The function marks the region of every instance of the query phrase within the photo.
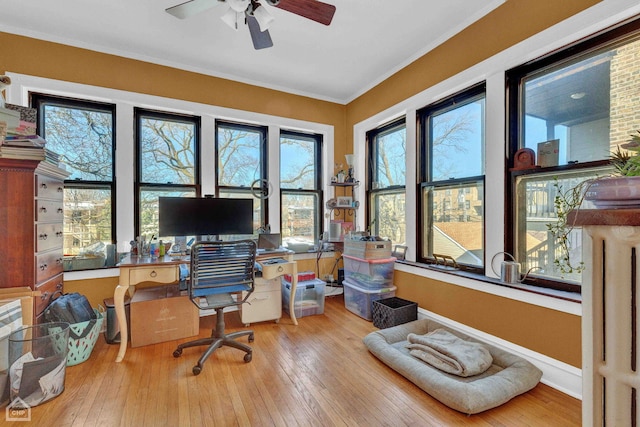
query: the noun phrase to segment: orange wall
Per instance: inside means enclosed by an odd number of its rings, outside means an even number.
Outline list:
[[[2,55],[0,66],[5,71],[122,90],[196,102],[217,106],[333,125],[336,144],[343,145],[346,137],[345,124],[345,106],[338,104],[314,99],[172,68],[34,39],[0,32],[0,43]]]
[[[419,307],[498,337],[521,346],[538,352],[576,367],[581,367],[581,321],[580,317],[490,294],[403,272],[396,271],[394,277],[395,284],[398,288],[395,295],[418,303]]]

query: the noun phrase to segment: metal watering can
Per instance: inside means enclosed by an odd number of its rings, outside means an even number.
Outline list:
[[[522,278],[520,278],[521,274],[520,269],[521,265],[515,259],[512,255],[507,252],[497,252],[493,257],[491,263],[491,267],[495,275],[499,275],[500,279],[503,283],[512,284],[518,284],[524,281],[532,270],[542,268],[536,266],[532,267],[526,272]],[[505,260],[501,262],[500,275],[494,268],[494,261],[496,257],[501,254],[507,255],[512,261],[507,261]]]

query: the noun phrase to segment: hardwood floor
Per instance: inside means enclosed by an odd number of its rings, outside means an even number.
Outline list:
[[[326,297],[325,314],[300,318],[298,326],[294,326],[286,316],[279,323],[267,322],[250,325],[255,332],[253,360],[247,364],[243,362],[243,352],[227,347],[220,349],[206,362],[200,376],[193,376],[191,370],[204,348],[186,349],[180,358],[172,357],[177,341],[128,350],[124,362],[115,364],[118,346],[106,344],[101,336],[89,361],[67,368],[65,391],[56,398],[32,409],[31,422],[0,423],[4,425],[109,426],[423,426],[579,426],[581,421],[581,405],[579,401],[542,384],[496,409],[469,416],[446,407],[380,362],[367,351],[361,338],[375,329],[372,324],[347,311],[341,296]],[[243,329],[237,313],[226,314],[227,330]],[[214,316],[201,319],[201,336],[208,336]]]

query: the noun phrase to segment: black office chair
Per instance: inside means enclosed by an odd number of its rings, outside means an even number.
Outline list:
[[[248,334],[248,342],[254,342],[254,333],[251,329],[226,334],[223,309],[230,306],[239,306],[245,302],[254,289],[254,268],[256,256],[256,243],[252,240],[222,242],[198,242],[191,247],[191,268],[188,289],[191,301],[201,310],[216,309],[216,327],[211,337],[180,344],[174,352],[174,357],[180,357],[184,348],[205,345],[210,345],[192,369],[194,375],[198,375],[202,369],[202,365],[215,350],[224,345],[236,348],[245,351],[244,361],[249,363],[252,359],[252,348],[234,339]]]

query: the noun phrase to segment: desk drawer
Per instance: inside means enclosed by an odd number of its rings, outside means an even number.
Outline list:
[[[137,267],[129,270],[129,283],[133,285],[144,282],[169,283],[173,283],[179,281],[178,267],[174,264],[169,266],[161,266]]]
[[[262,278],[256,278],[255,283],[255,288],[254,292],[270,292],[275,291],[280,292],[281,288],[281,278],[269,279],[269,280]]]
[[[291,274],[293,273],[294,265],[295,267],[295,262],[285,262],[287,263],[266,264],[262,264],[262,272],[263,278],[267,279],[271,279],[282,275],[286,273]]]
[[[280,319],[282,312],[282,302],[281,291],[272,291],[268,292],[253,292],[249,297],[246,303],[240,306],[241,316],[241,320],[243,324],[247,325],[251,323]]]

